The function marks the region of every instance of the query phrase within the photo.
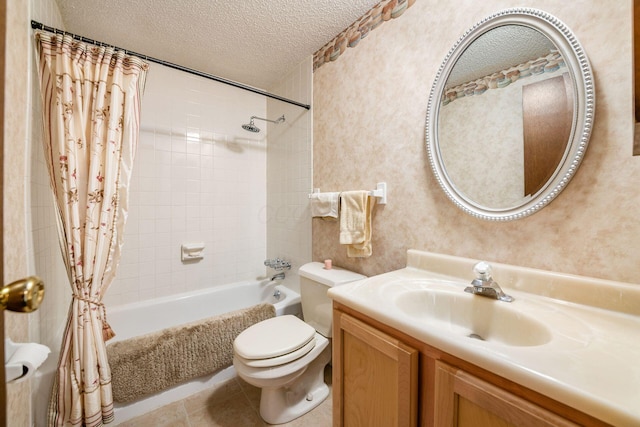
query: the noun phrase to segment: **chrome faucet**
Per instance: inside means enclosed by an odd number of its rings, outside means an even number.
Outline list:
[[[291,263],[283,259],[277,258],[273,259],[268,259],[264,261],[264,265],[277,271],[288,270],[292,269],[291,268]]]
[[[471,286],[466,287],[463,291],[470,293],[495,299],[507,302],[512,302],[514,298],[504,293],[498,284],[498,283],[493,280],[491,274],[491,267],[488,263],[481,261],[474,266],[473,270],[477,277],[471,282]]]
[[[279,273],[278,273],[271,277],[271,281],[277,280],[281,280],[285,279],[285,273],[283,272]]]

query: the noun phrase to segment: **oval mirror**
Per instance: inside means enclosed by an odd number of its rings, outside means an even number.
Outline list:
[[[497,13],[481,21],[465,33],[447,54],[436,76],[429,98],[425,129],[429,161],[439,183],[451,200],[467,213],[486,220],[503,221],[518,219],[536,212],[549,203],[561,192],[575,173],[585,153],[592,129],[595,107],[595,95],[591,68],[584,51],[576,38],[566,25],[548,13],[533,9],[508,9]]]

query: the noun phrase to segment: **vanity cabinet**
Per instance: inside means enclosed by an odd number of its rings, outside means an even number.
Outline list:
[[[339,303],[334,302],[333,321],[333,427],[403,427],[408,426],[441,427],[525,427],[604,426],[608,425],[583,413],[428,345]]]
[[[333,320],[334,324],[333,345],[333,386],[334,406],[333,410],[334,426],[365,426],[412,427],[417,425],[417,412],[418,354],[417,350],[347,314],[335,311]]]
[[[438,361],[435,370],[435,399],[434,422],[435,426],[482,427],[575,427],[579,425],[565,419],[530,402],[452,366]]]

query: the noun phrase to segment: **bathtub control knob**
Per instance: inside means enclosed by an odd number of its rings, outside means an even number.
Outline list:
[[[277,258],[273,259],[268,259],[264,261],[264,265],[277,271],[288,270],[292,269],[291,268],[291,263],[283,259]]]
[[[308,401],[312,401],[313,399],[313,395],[312,393],[308,393],[306,397],[307,402]]]

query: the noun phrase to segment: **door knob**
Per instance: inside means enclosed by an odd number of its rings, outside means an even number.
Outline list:
[[[16,281],[4,286],[0,290],[0,308],[18,312],[24,312],[28,313],[37,310],[43,300],[44,294],[44,284],[42,280],[36,276],[32,276]]]

